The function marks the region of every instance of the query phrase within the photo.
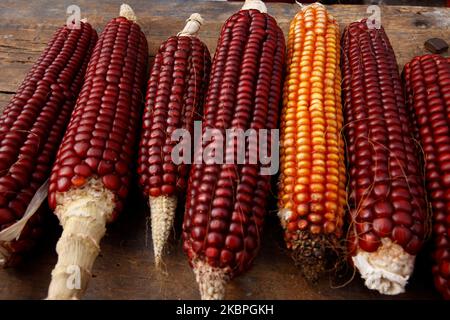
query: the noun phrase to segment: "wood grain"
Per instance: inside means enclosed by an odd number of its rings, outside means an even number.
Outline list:
[[[162,275],[153,269],[153,257],[146,218],[148,210],[143,199],[139,197],[139,190],[131,190],[131,198],[119,221],[109,227],[108,232],[102,244],[102,253],[95,263],[94,272],[86,298],[93,299],[199,299],[194,277],[181,250],[180,240],[175,237],[170,254],[166,257],[167,275]],[[422,254],[407,293],[394,297],[385,297],[366,289],[358,276],[342,288],[338,288],[353,277],[351,271],[343,278],[332,277],[323,279],[317,284],[310,284],[305,281],[284,251],[277,219],[272,212],[267,222],[262,249],[253,269],[245,275],[234,280],[229,287],[227,298],[232,299],[434,299],[439,298],[432,286],[427,250]],[[0,63],[2,70],[0,77],[0,113],[57,27],[65,23],[67,6],[73,4],[72,0],[50,1],[1,0],[0,5]],[[169,5],[164,0],[135,0],[128,3],[136,10],[141,25],[149,41],[149,55],[154,56],[161,41],[181,30],[187,17],[194,12],[200,12],[206,21],[199,34],[213,54],[222,23],[234,12],[240,8],[242,3],[171,0]],[[382,22],[392,42],[400,67],[414,56],[425,53],[423,44],[427,38],[440,37],[450,43],[450,8],[404,7],[382,7]],[[0,270],[0,299],[41,299],[45,297],[51,270],[56,260],[54,249],[59,230],[55,218],[46,237],[33,255],[20,268]],[[82,8],[82,17],[86,17],[99,32],[109,19],[117,15],[118,7],[124,0],[116,0],[100,3],[94,1],[80,0],[76,2]],[[328,8],[340,23],[342,29],[350,22],[368,16],[365,6],[336,5]],[[276,18],[286,34],[289,22],[298,10],[298,5],[269,3],[269,12]],[[180,235],[180,222],[175,233]]]
[[[11,93],[4,93],[0,92],[0,114],[2,114],[4,108],[13,96],[13,94]]]
[[[0,62],[3,70],[0,79],[0,91],[14,91],[20,83],[28,69],[36,59],[56,28],[64,24],[67,16],[66,9],[74,1],[70,0],[56,1],[52,0],[32,1],[3,0],[0,4]],[[137,13],[140,23],[149,43],[149,54],[154,55],[162,41],[181,30],[187,17],[194,12],[200,12],[206,21],[200,32],[200,36],[213,54],[221,26],[231,14],[240,8],[241,3],[200,1],[171,1],[170,10],[165,1],[153,1],[136,0],[129,2]],[[400,68],[414,56],[426,53],[423,44],[430,37],[440,37],[450,43],[450,8],[390,6],[382,6],[381,19],[396,53]],[[110,1],[106,4],[85,0],[76,1],[80,7],[82,17],[86,17],[99,32],[110,19],[118,14],[118,9],[123,0]],[[348,23],[368,16],[366,6],[334,5],[328,7],[340,24],[342,30]],[[289,22],[298,10],[298,4],[267,3],[269,13],[276,18],[286,35]]]

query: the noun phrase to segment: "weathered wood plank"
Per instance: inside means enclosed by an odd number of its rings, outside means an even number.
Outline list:
[[[13,95],[12,93],[8,93],[0,92],[0,116],[3,112],[4,108],[10,100],[11,99]]]
[[[37,57],[56,28],[66,21],[66,7],[74,2],[70,0],[56,1],[47,0],[35,2],[6,0],[0,3],[0,60],[3,70],[0,80],[0,91],[14,91],[23,78],[29,67]],[[149,41],[149,54],[154,55],[162,41],[171,35],[175,34],[183,27],[185,19],[193,12],[200,12],[207,21],[199,33],[213,54],[221,26],[230,14],[239,9],[240,3],[198,1],[183,1],[171,1],[170,9],[164,1],[130,1],[138,14],[140,23]],[[416,7],[405,7],[383,6],[381,19],[395,49],[400,67],[414,56],[425,53],[423,44],[429,37],[440,37],[450,42],[450,8]],[[82,17],[86,17],[100,32],[107,20],[117,15],[118,8],[122,1],[109,1],[107,5],[86,0],[82,0],[77,2],[82,11]],[[334,5],[329,7],[330,12],[338,19],[342,29],[350,22],[368,16],[365,6]],[[289,22],[298,10],[298,5],[268,3],[269,12],[276,17],[286,35]]]

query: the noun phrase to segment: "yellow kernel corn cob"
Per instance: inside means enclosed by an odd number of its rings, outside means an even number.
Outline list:
[[[301,9],[292,21],[290,25],[287,47],[287,72],[283,95],[283,106],[281,118],[281,140],[280,153],[281,169],[279,189],[279,216],[285,232],[285,239],[287,246],[292,252],[294,260],[300,265],[305,276],[313,280],[324,271],[342,233],[343,218],[346,199],[345,185],[346,181],[344,161],[344,142],[341,136],[343,118],[340,94],[341,75],[339,65],[340,56],[339,41],[339,27],[335,20],[322,5],[316,3]]]

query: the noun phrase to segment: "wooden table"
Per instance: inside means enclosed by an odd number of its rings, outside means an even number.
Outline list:
[[[92,299],[199,299],[194,277],[182,252],[179,238],[180,226],[178,222],[170,254],[166,257],[167,275],[160,274],[153,268],[153,256],[147,220],[148,208],[135,186],[125,210],[118,221],[109,227],[108,232],[101,244],[102,252],[95,264],[93,276],[85,298]],[[352,277],[352,271],[342,277],[326,277],[316,284],[307,284],[284,251],[281,233],[275,213],[271,212],[268,217],[261,251],[252,269],[229,285],[227,298],[232,299],[439,299],[433,288],[427,251],[419,256],[416,271],[405,294],[393,297],[382,296],[365,288],[359,276]],[[57,27],[66,22],[66,7],[75,2],[71,0],[56,1],[46,0],[41,1],[1,0],[0,5],[0,112],[9,100]],[[130,0],[129,4],[135,9],[144,32],[148,37],[150,58],[154,55],[161,41],[181,30],[187,17],[194,12],[200,12],[206,21],[199,34],[213,54],[222,23],[234,12],[240,8],[241,3],[172,0],[169,5],[164,0]],[[400,68],[415,55],[425,54],[423,44],[426,39],[438,36],[450,43],[450,9],[426,7],[404,7],[382,7],[382,21],[396,53]],[[52,267],[56,261],[54,246],[60,231],[55,220],[53,226],[34,254],[18,269],[0,270],[0,299],[39,299],[45,297]],[[119,6],[124,0],[115,0],[101,4],[86,0],[77,0],[83,14],[99,32],[109,19],[117,15]],[[336,17],[342,28],[348,23],[368,16],[365,6],[334,5],[329,7],[330,12]],[[289,22],[299,8],[295,4],[268,4],[269,13],[275,16],[286,35]]]

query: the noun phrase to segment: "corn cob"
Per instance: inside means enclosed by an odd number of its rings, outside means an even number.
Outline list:
[[[414,142],[412,127],[407,114],[395,55],[383,28],[368,28],[366,20],[352,23],[346,28],[342,41],[343,95],[345,119],[345,132],[348,151],[349,178],[349,203],[351,219],[349,242],[349,249],[353,262],[365,280],[366,286],[385,294],[397,294],[402,292],[413,269],[415,257],[422,245],[425,237],[427,213],[422,173],[419,164],[418,150]]]
[[[450,212],[448,205],[450,190],[450,125],[448,119],[450,108],[450,60],[437,55],[426,55],[419,57],[415,57],[412,61],[405,65],[404,72],[404,78],[406,85],[407,104],[415,125],[417,139],[421,142],[425,157],[426,175],[426,180],[433,213],[433,235],[435,246],[433,256],[435,263],[432,269],[434,276],[435,285],[445,299],[450,299]]]
[[[80,29],[71,29],[65,26],[57,30],[45,49],[25,78],[15,95],[6,107],[0,121],[0,231],[0,260],[4,266],[14,265],[21,260],[22,254],[31,249],[41,233],[43,226],[44,210],[37,210],[45,198],[47,190],[45,183],[50,174],[51,167],[81,86],[88,61],[98,36],[88,23],[80,22]]]
[[[200,15],[195,12],[187,21],[185,28],[177,36],[169,37],[160,47],[151,70],[148,85],[139,152],[139,163],[138,172],[140,176],[140,183],[144,190],[145,195],[149,197],[149,203],[151,210],[151,221],[155,260],[156,266],[160,265],[163,250],[173,225],[177,203],[177,197],[186,191],[187,179],[189,167],[184,162],[176,166],[170,157],[176,143],[171,136],[176,129],[182,128],[193,134],[194,120],[199,120],[205,92],[208,84],[211,60],[209,50],[196,36],[203,21]]]
[[[231,163],[222,164],[198,163],[197,159],[203,157],[197,148],[194,152],[194,163],[191,168],[188,187],[185,216],[183,227],[183,246],[196,275],[202,299],[220,299],[224,297],[226,281],[246,271],[255,257],[259,246],[267,200],[270,190],[270,176],[260,174],[261,163],[250,164],[248,160],[249,153],[258,154],[253,146],[245,146],[246,160],[244,165]],[[225,129],[275,129],[277,125],[277,116],[281,93],[282,71],[285,47],[283,33],[273,18],[268,15],[264,3],[259,1],[246,1],[242,10],[231,16],[223,25],[213,62],[211,75],[205,102],[203,133],[212,128],[224,135]],[[224,154],[235,153],[235,147],[232,143],[226,145]],[[272,141],[268,134],[267,141]]]
[[[51,174],[49,190],[49,204],[58,217],[63,227],[63,232],[57,244],[58,261],[53,271],[48,294],[48,299],[79,299],[86,289],[93,263],[99,251],[99,243],[105,232],[106,223],[113,221],[122,208],[124,199],[127,195],[139,118],[140,107],[143,100],[143,93],[148,55],[147,41],[136,22],[136,17],[129,6],[122,4],[119,17],[111,20],[104,29],[95,47],[87,69],[86,78],[59,151]]]
[[[344,206],[346,199],[345,186],[344,145],[341,133],[343,119],[340,94],[340,86],[341,76],[339,66],[339,27],[335,20],[321,4],[316,3],[302,8],[291,22],[287,47],[287,75],[284,83],[283,106],[281,117],[280,175],[279,186],[279,218],[284,229],[287,248],[291,250],[292,256],[301,269],[305,277],[314,281],[325,271],[335,255],[342,233]]]

